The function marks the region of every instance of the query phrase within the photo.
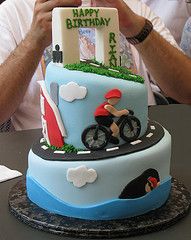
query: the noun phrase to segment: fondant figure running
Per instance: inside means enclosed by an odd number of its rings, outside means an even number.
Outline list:
[[[112,132],[111,135],[109,142],[113,143],[114,144],[118,144],[119,142],[118,136],[119,132],[119,128],[115,122],[114,123],[113,117],[120,117],[123,115],[128,115],[129,113],[130,112],[126,109],[121,110],[117,110],[114,106],[119,102],[122,96],[122,94],[120,90],[118,89],[112,89],[105,94],[106,101],[97,107],[94,113],[95,119],[97,122],[99,124],[110,128],[111,132]]]

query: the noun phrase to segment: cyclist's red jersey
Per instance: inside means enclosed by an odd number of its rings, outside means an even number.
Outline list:
[[[104,105],[109,105],[108,102],[105,102],[103,103],[97,107],[94,113],[94,115],[95,117],[100,116],[107,116],[111,115],[111,113],[107,111],[104,107],[106,106]]]

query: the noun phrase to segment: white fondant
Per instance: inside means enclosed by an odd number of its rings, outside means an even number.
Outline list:
[[[97,178],[97,174],[95,170],[93,169],[88,169],[85,165],[74,168],[69,168],[67,171],[67,179],[68,181],[73,183],[75,187],[76,187],[80,188],[84,186],[88,183],[94,183]]]
[[[44,150],[47,150],[48,148],[48,147],[44,145],[40,147]]]
[[[155,126],[152,125],[150,126],[151,130],[155,130]]]
[[[67,27],[67,21],[75,19],[77,24],[78,18],[80,21],[87,20],[87,21],[84,27],[88,27],[95,28],[96,36],[95,43],[96,41],[96,52],[95,56],[96,60],[110,66],[109,62],[111,49],[110,45],[115,45],[113,51],[116,51],[115,55],[117,59],[117,65],[121,65],[119,63],[119,26],[118,13],[116,9],[112,8],[103,8],[83,7],[83,8],[54,8],[53,13],[52,25],[53,35],[52,40],[53,38],[53,50],[56,45],[59,45],[60,49],[63,54],[63,63],[55,63],[56,65],[61,66],[65,66],[66,64],[79,63],[80,59],[79,36],[78,27],[73,28],[69,29]],[[102,19],[107,19],[108,24],[100,26],[93,26],[92,24],[88,26],[89,21],[93,19],[98,19],[96,20]],[[75,9],[75,11],[79,11],[83,9],[83,11],[90,9],[93,11],[91,15],[81,16],[77,17],[73,15],[73,10]],[[115,39],[116,43],[114,44],[113,42],[110,44],[109,40],[111,32],[115,34]]]
[[[94,63],[90,63],[90,65],[98,67],[100,67],[100,65]]]
[[[45,115],[44,102],[44,98],[41,94],[40,96],[40,103],[41,111],[42,115]]]
[[[149,134],[145,136],[148,138],[149,138],[153,136],[153,133],[149,133]]]
[[[64,100],[68,102],[72,102],[77,99],[77,100],[84,99],[86,97],[87,93],[87,89],[85,87],[81,86],[80,87],[77,83],[73,82],[69,82],[68,84],[64,85],[64,84],[60,86],[60,90],[59,91],[60,97],[64,99]]]
[[[128,75],[135,78],[135,75],[131,74]]]
[[[56,154],[65,154],[65,151],[59,151],[57,150],[53,152]]]
[[[79,151],[76,153],[80,155],[81,154],[90,154],[92,152],[90,151]]]
[[[117,70],[109,68],[109,70],[115,72],[120,72]]]
[[[40,144],[41,143],[45,142],[45,138],[41,138],[40,140]]]
[[[137,141],[134,141],[129,144],[134,145],[141,143],[143,141],[139,140],[135,140]]]
[[[119,147],[112,147],[114,148],[109,148],[105,150],[109,152],[110,151],[114,151],[119,149]]]
[[[59,111],[57,107],[50,97],[50,96],[47,91],[45,84],[46,83],[42,80],[43,81],[38,81],[38,82],[41,87],[41,89],[46,99],[53,110],[55,114],[56,119],[60,130],[63,137],[67,137],[66,131],[61,118]]]
[[[47,124],[47,123],[43,116],[41,116],[42,128],[42,133],[44,137],[44,140],[45,138],[47,142],[50,146],[50,142],[49,137],[47,133],[48,133]]]

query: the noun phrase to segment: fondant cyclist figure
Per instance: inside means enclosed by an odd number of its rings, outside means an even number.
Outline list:
[[[119,144],[118,134],[121,139],[128,143],[137,139],[140,133],[141,129],[141,124],[138,118],[134,117],[134,111],[125,109],[121,110],[117,110],[114,106],[121,100],[122,94],[119,89],[112,89],[105,94],[106,101],[97,107],[94,113],[95,119],[98,124],[91,125],[84,129],[81,136],[82,141],[86,148],[94,151],[103,149],[107,146],[108,142],[115,144]],[[115,123],[113,117],[117,117],[118,118]]]
[[[98,124],[101,125],[105,126],[110,128],[111,132],[111,135],[109,141],[110,142],[114,144],[118,144],[119,142],[118,136],[119,132],[119,128],[117,124],[114,122],[113,118],[116,117],[120,117],[123,115],[128,115],[129,113],[130,112],[126,109],[121,110],[117,110],[114,106],[119,102],[122,96],[122,94],[120,90],[118,89],[112,89],[105,94],[106,101],[97,107],[94,113],[95,119]]]

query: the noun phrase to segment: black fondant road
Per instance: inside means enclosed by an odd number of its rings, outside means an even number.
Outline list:
[[[77,153],[56,153],[55,150],[49,149],[51,148],[46,148],[46,147],[43,142],[41,144],[40,139],[33,145],[32,150],[35,154],[42,158],[46,160],[55,161],[80,161],[84,160],[88,161],[105,159],[119,156],[124,155],[143,150],[144,149],[148,148],[154,145],[161,140],[164,135],[164,130],[161,125],[156,122],[152,121],[148,121],[148,128],[146,134],[140,138],[139,138],[135,141],[130,143],[126,143],[120,146],[114,145],[113,147],[109,147],[103,150],[95,151],[88,151],[90,150],[84,151],[80,151]]]

